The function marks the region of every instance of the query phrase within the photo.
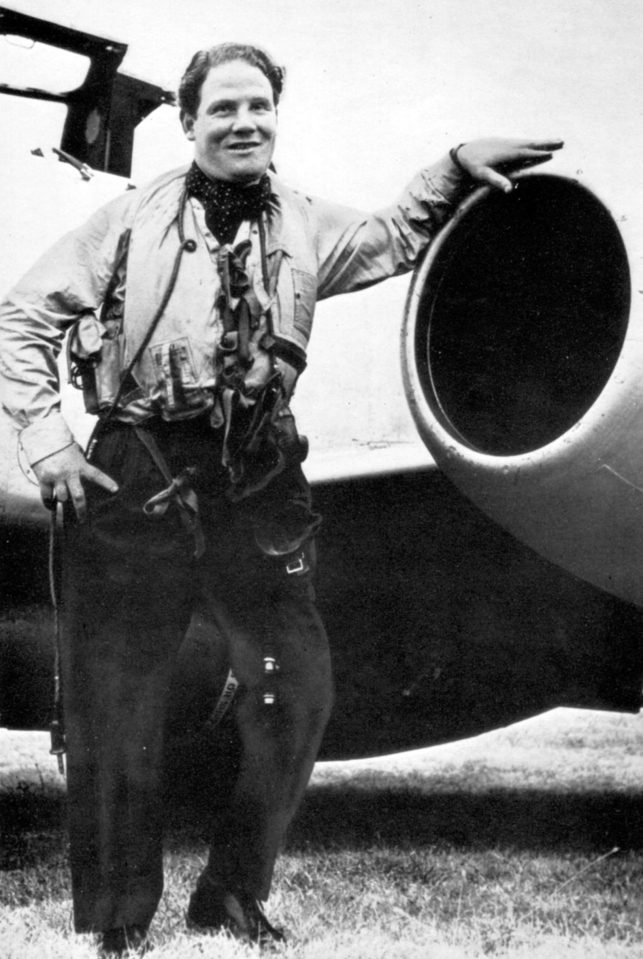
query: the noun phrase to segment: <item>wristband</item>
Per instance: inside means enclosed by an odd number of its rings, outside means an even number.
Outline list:
[[[458,157],[458,151],[466,144],[461,142],[458,146],[452,147],[449,151],[449,156],[454,165],[458,168],[458,170],[468,176],[470,175],[468,171],[461,162]]]

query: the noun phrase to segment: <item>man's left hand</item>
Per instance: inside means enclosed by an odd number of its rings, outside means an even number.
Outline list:
[[[457,163],[476,181],[487,184],[508,193],[513,189],[508,174],[523,168],[532,166],[551,160],[553,152],[562,148],[563,140],[530,140],[495,138],[470,141],[457,148]]]

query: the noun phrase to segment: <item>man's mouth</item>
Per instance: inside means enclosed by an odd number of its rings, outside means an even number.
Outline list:
[[[260,146],[260,143],[253,141],[246,141],[242,142],[234,143],[228,145],[227,149],[237,153],[243,153],[250,152]]]

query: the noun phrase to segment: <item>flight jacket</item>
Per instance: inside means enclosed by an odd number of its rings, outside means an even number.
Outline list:
[[[153,334],[133,372],[136,386],[117,416],[134,423],[159,414],[168,419],[196,415],[209,406],[217,378],[213,358],[221,323],[216,306],[220,283],[213,256],[217,243],[207,229],[198,200],[185,201],[184,188],[187,166],[161,176],[144,188],[128,191],[100,209],[46,252],[6,296],[0,307],[0,400],[21,431],[21,443],[31,464],[68,446],[74,440],[61,412],[57,360],[67,330],[80,320],[95,325],[98,341],[105,331],[97,318],[105,315],[105,297],[113,296],[108,310],[112,331],[116,320],[116,360],[113,347],[109,357],[120,375],[135,354],[162,299],[183,237],[183,251],[171,294]],[[424,249],[471,185],[447,157],[418,173],[393,205],[370,215],[292,190],[271,173],[271,195],[265,221],[265,251],[268,262],[278,266],[272,289],[265,289],[256,225],[245,224],[253,248],[247,264],[253,292],[261,311],[270,308],[277,333],[304,356],[317,300],[364,288],[412,269]],[[189,394],[168,404],[161,359],[166,344],[179,344]],[[123,267],[123,246],[129,250]]]

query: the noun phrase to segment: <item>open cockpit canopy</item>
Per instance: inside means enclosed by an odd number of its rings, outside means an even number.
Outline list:
[[[10,100],[9,110],[4,103],[2,113],[12,126],[9,141],[24,141],[15,128],[23,121],[50,145],[93,169],[124,176],[130,176],[135,127],[161,104],[174,102],[174,94],[146,81],[121,73],[118,69],[127,50],[127,45],[37,18],[0,6],[0,42],[4,48],[0,63],[0,93]],[[32,101],[29,110],[24,110],[24,100]],[[34,143],[34,150],[42,143]]]

